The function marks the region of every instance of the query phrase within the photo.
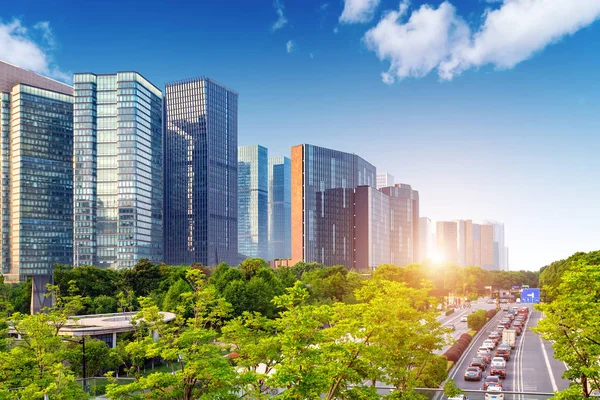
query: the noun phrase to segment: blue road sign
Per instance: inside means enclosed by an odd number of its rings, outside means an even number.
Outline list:
[[[540,289],[538,288],[529,288],[527,289],[522,289],[521,296],[521,303],[540,303]]]

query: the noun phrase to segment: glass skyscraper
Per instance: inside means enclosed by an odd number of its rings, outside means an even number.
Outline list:
[[[75,127],[74,160],[74,264],[79,265],[87,264],[107,268],[124,268],[133,266],[141,258],[147,258],[155,262],[162,261],[163,192],[162,173],[162,92],[137,72],[119,72],[115,74],[78,73],[74,75],[74,123]]]
[[[251,145],[247,146],[239,146],[238,152],[238,252],[247,257],[267,259],[268,255],[268,149],[259,145]]]
[[[291,180],[290,159],[286,157],[270,157],[269,163],[268,204],[268,216],[269,226],[268,230],[269,252],[269,260],[291,258]]]
[[[164,201],[165,226],[164,231],[165,261],[170,264],[190,264],[197,262],[207,265],[215,265],[221,262],[235,264],[239,263],[238,248],[238,150],[237,141],[238,93],[206,77],[201,77],[166,84],[165,92],[164,180],[165,184]]]
[[[7,283],[16,283],[33,276],[34,294],[31,310],[37,311],[49,300],[44,297],[46,283],[52,282],[53,264],[58,263],[71,263],[73,251],[72,223],[73,169],[72,161],[73,141],[73,108],[72,87],[0,61],[0,133],[2,149],[0,156],[0,172],[2,176],[0,195],[1,211],[1,270]]]
[[[354,265],[353,242],[354,238],[353,219],[354,215],[353,202],[354,188],[361,185],[376,186],[376,167],[356,155],[306,144],[292,147],[291,175],[292,193],[292,261],[318,262],[330,265],[344,265],[350,268]]]

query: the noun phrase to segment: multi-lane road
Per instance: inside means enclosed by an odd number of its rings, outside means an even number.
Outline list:
[[[561,378],[567,367],[560,361],[554,359],[551,345],[543,340],[531,329],[541,317],[540,313],[530,306],[529,317],[522,335],[517,337],[515,348],[512,352],[510,360],[507,364],[507,375],[503,382],[504,391],[540,393],[536,395],[530,394],[519,395],[505,394],[505,400],[537,400],[546,399],[551,396],[542,394],[564,389],[569,386],[569,381]],[[452,370],[449,376],[457,382],[458,387],[466,391],[475,391],[482,390],[483,382],[472,382],[464,381],[463,375],[470,362],[476,355],[477,349],[495,328],[507,312],[500,311],[486,327],[477,334],[463,357]],[[486,398],[483,392],[465,392],[469,400],[477,400]],[[483,302],[473,303],[473,309],[467,309],[469,314],[474,309],[488,309],[494,306]],[[452,323],[453,319],[443,319],[442,324]],[[462,331],[463,326],[460,324],[454,324],[458,331]],[[483,374],[488,375],[489,369]],[[459,336],[460,332],[454,335]]]

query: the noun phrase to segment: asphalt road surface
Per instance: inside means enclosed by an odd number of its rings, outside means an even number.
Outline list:
[[[554,359],[551,344],[541,340],[539,336],[531,330],[542,316],[529,305],[530,311],[526,326],[521,336],[517,336],[516,344],[507,363],[507,375],[503,382],[504,391],[548,393],[564,389],[569,386],[569,381],[561,378],[567,367],[560,361]],[[476,382],[464,381],[464,373],[471,359],[475,357],[477,349],[504,316],[506,312],[500,311],[488,325],[483,329],[481,334],[476,335],[465,355],[451,372],[450,377],[455,379],[459,388],[466,390],[483,390],[483,382]],[[538,400],[547,399],[551,396],[542,394],[528,395],[505,394],[504,400]],[[467,393],[468,400],[485,400],[484,393]],[[494,305],[481,303],[474,303],[473,307],[488,309]],[[489,369],[483,373],[485,377],[489,373]]]

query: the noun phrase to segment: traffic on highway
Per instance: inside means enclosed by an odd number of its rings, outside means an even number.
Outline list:
[[[553,392],[567,388],[570,382],[561,378],[567,367],[561,362],[554,359],[551,346],[530,329],[541,317],[540,313],[528,304],[502,304],[499,312],[475,336],[460,360],[456,364],[449,375],[464,392],[464,396],[449,399],[474,400],[538,400],[551,398]],[[496,306],[483,300],[473,304],[473,309],[489,309]],[[455,323],[457,330],[463,331],[462,322]],[[472,311],[470,310],[459,317],[461,322]]]

